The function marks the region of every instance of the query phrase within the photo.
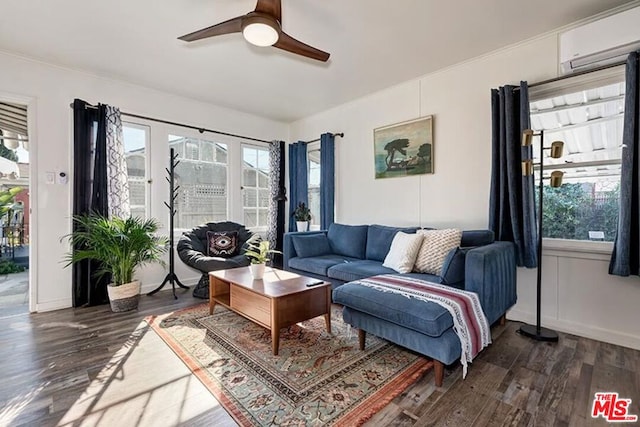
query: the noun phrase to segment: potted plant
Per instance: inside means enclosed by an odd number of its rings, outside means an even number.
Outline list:
[[[311,212],[304,202],[300,202],[294,211],[294,217],[296,221],[297,229],[298,232],[306,231],[308,230],[309,222],[311,219]]]
[[[75,215],[73,219],[77,229],[67,236],[75,250],[67,254],[66,259],[67,263],[65,267],[86,260],[98,260],[102,266],[96,273],[97,277],[110,273],[113,281],[107,287],[111,308],[115,312],[127,311],[137,308],[141,282],[133,278],[136,268],[147,263],[158,262],[163,263],[161,256],[166,250],[168,241],[167,237],[155,235],[159,227],[158,221],[151,219],[146,220],[134,217],[125,218],[109,218],[99,215]]]
[[[279,251],[270,249],[270,242],[267,240],[263,240],[258,243],[250,243],[248,248],[245,254],[250,262],[249,268],[254,280],[259,280],[263,278],[266,262],[270,261],[269,255],[276,253],[282,253]]]

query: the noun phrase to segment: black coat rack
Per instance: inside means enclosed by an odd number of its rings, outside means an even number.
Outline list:
[[[177,193],[179,186],[174,188],[174,175],[175,167],[180,163],[177,159],[178,155],[174,153],[174,148],[170,148],[170,167],[165,169],[168,175],[166,178],[169,184],[169,203],[164,202],[165,206],[169,209],[169,272],[159,287],[148,293],[149,297],[159,291],[169,282],[172,286],[174,299],[177,299],[175,284],[184,289],[190,289],[180,282],[174,271],[174,257],[174,218],[176,211],[174,208],[174,202],[177,197]]]

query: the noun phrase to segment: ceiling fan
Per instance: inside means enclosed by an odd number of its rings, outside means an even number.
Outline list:
[[[242,32],[244,37],[248,42],[257,46],[272,46],[296,54],[324,62],[329,59],[330,54],[315,48],[295,39],[284,32],[281,26],[282,19],[281,12],[281,0],[258,0],[255,10],[243,16],[237,17],[198,31],[181,36],[178,39],[188,42],[225,34]]]

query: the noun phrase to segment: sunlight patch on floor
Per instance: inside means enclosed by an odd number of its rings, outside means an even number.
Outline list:
[[[107,426],[121,424],[124,420],[129,425],[173,425],[186,422],[219,405],[213,397],[161,339],[148,326],[146,322],[142,322],[114,354],[109,362],[95,377],[59,422],[59,426],[75,425]]]

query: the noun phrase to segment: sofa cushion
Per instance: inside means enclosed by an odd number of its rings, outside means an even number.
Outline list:
[[[448,253],[454,248],[460,246],[462,231],[457,229],[443,229],[441,230],[418,230],[417,233],[424,236],[423,242],[417,257],[414,270],[421,273],[428,273],[441,276],[442,268]]]
[[[392,269],[399,273],[408,273],[412,271],[414,264],[422,243],[423,236],[419,234],[410,234],[402,232],[397,232],[393,240],[388,253],[384,260],[383,265],[384,266]]]
[[[434,337],[438,337],[453,326],[453,319],[447,310],[436,303],[423,301],[397,294],[386,292],[360,285],[356,283],[347,283],[335,289],[332,296],[334,302],[354,309],[387,321],[425,334]]]
[[[365,254],[368,225],[358,225],[358,226],[333,223],[329,227],[327,235],[333,253],[339,255],[361,259],[365,259]]]
[[[462,240],[459,246],[466,247],[471,247],[482,246],[493,243],[495,240],[495,236],[493,231],[487,230],[465,230],[462,234]]]
[[[328,276],[328,269],[333,266],[344,264],[348,262],[356,261],[356,259],[332,254],[306,258],[294,257],[289,260],[289,267],[298,270],[313,273],[319,275]]]
[[[315,234],[307,235],[301,234],[292,236],[292,242],[298,257],[305,258],[331,254],[331,249],[328,238],[325,234]]]
[[[353,261],[335,265],[329,268],[327,272],[328,277],[347,282],[373,276],[383,274],[395,274],[396,272],[392,269],[383,267],[381,262],[368,260],[355,260]]]
[[[467,249],[455,248],[448,253],[445,259],[441,273],[442,277],[442,283],[460,289],[464,289],[465,262]]]
[[[366,259],[378,261],[383,261],[388,253],[396,233],[400,231],[407,233],[415,233],[418,227],[403,228],[378,225],[374,225],[368,226],[366,246]]]

